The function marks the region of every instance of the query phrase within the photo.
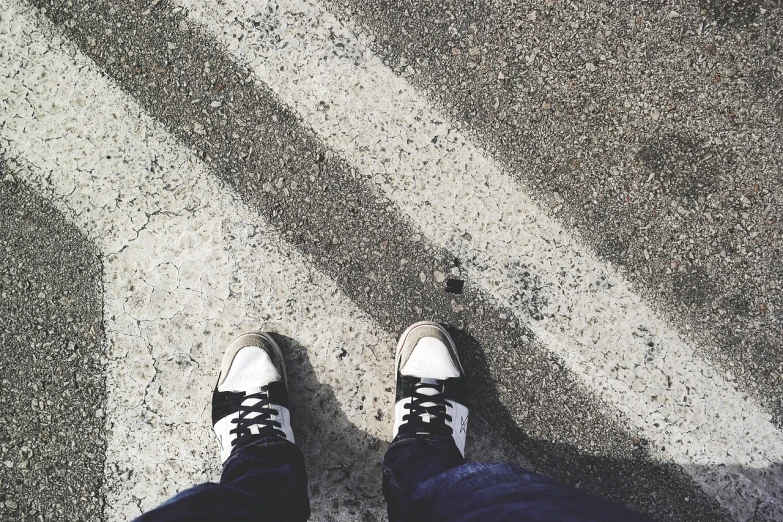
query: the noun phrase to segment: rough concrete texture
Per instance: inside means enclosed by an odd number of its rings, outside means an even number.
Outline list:
[[[525,326],[509,319],[509,311],[497,308],[484,294],[471,288],[460,297],[444,293],[437,273],[459,274],[459,260],[447,251],[432,247],[396,213],[390,202],[368,190],[355,171],[330,151],[324,149],[266,89],[254,87],[247,71],[235,63],[185,20],[185,14],[164,4],[113,6],[48,5],[45,12],[90,56],[148,111],[166,125],[167,129],[203,157],[210,168],[274,225],[322,271],[334,279],[348,296],[391,333],[424,316],[468,327],[476,341],[466,346],[476,370],[477,400],[496,426],[509,431],[524,449],[526,458],[547,473],[663,516],[714,509],[714,504],[700,494],[697,487],[674,468],[649,459],[649,447],[633,443],[635,434],[627,429],[629,422],[581,387],[566,367],[534,342]],[[646,476],[646,480],[628,481],[628,476]],[[433,273],[433,279],[421,280],[421,273]],[[519,281],[531,290],[533,282]],[[614,459],[596,458],[600,455],[614,455]]]
[[[106,407],[109,436],[106,470],[109,519],[120,519],[147,509],[177,490],[217,475],[216,451],[208,423],[209,394],[224,344],[240,329],[262,326],[278,331],[291,361],[294,429],[307,454],[316,520],[384,519],[377,464],[390,433],[391,356],[395,335],[409,322],[423,317],[447,321],[464,328],[458,334],[474,376],[478,407],[493,431],[471,429],[474,455],[524,462],[540,471],[637,507],[663,520],[718,520],[729,516],[677,466],[650,457],[656,441],[639,436],[628,419],[601,397],[596,397],[560,359],[549,354],[525,321],[514,320],[514,306],[538,311],[539,279],[523,267],[505,267],[498,285],[522,287],[519,301],[505,307],[468,277],[463,294],[444,293],[445,278],[471,275],[465,258],[431,238],[394,198],[383,193],[384,179],[369,189],[368,177],[351,156],[280,100],[274,88],[255,81],[250,70],[207,32],[188,22],[188,14],[165,2],[123,4],[34,2],[57,29],[23,3],[5,1],[4,63],[0,86],[6,107],[4,143],[15,159],[15,173],[47,198],[99,246],[106,259],[105,286],[110,389],[117,390]],[[774,461],[770,467],[736,465],[729,470],[741,486],[746,476],[768,491],[775,491]],[[688,474],[725,480],[727,468],[694,463]],[[396,71],[426,92],[435,75],[419,74],[416,67]],[[487,145],[486,137],[456,111],[453,103],[441,103],[456,122]],[[684,316],[681,331],[712,340],[715,333]],[[505,165],[529,151],[488,147]],[[261,33],[278,34],[270,16],[249,21]],[[752,390],[770,409],[776,392],[768,386]],[[356,16],[371,30],[372,3]],[[320,109],[324,121],[332,117],[327,99]],[[566,212],[573,195],[559,196]],[[404,154],[422,154],[418,145],[405,150]],[[578,194],[582,178],[569,181]],[[389,13],[399,23],[405,13]],[[453,38],[443,31],[435,39]]]
[[[375,52],[400,75],[411,81],[510,170],[551,214],[584,237],[606,259],[618,265],[644,296],[703,348],[701,354],[720,366],[727,376],[761,398],[779,426],[783,425],[783,265],[778,262],[783,246],[783,13],[777,0],[752,0],[648,3],[545,1],[435,1],[333,0],[329,5],[364,28]]]
[[[101,284],[101,263],[93,247],[80,232],[49,204],[37,196],[27,187],[9,177],[4,164],[0,161],[0,316],[0,503],[0,519],[8,521],[69,520],[100,520],[104,507],[101,489],[106,445],[103,427],[105,412]]]
[[[246,58],[254,73],[290,106],[334,149],[374,183],[433,243],[451,251],[464,262],[459,272],[528,322],[530,330],[597,394],[632,419],[638,418],[637,429],[654,444],[654,449],[694,472],[694,478],[741,516],[759,510],[758,502],[728,501],[726,491],[742,491],[744,479],[764,484],[775,480],[774,465],[781,459],[779,433],[767,420],[768,415],[753,405],[734,402],[730,384],[692,355],[692,349],[677,339],[636,296],[628,292],[622,280],[593,259],[590,253],[538,212],[512,180],[505,177],[453,128],[375,57],[363,51],[368,47],[318,3],[286,0],[259,6],[228,0],[220,5],[194,0],[181,0],[190,18],[210,28],[239,60]],[[698,466],[739,465],[766,471],[745,473],[738,483],[734,469],[726,467],[723,479],[719,470],[702,475]],[[514,277],[515,269],[535,276],[536,290],[523,292]],[[765,506],[767,496],[776,494],[778,487],[738,493],[739,498],[756,497]]]
[[[395,342],[337,289],[333,282],[313,269],[224,185],[208,174],[202,163],[147,117],[131,118],[138,108],[106,84],[82,58],[72,61],[58,48],[34,39],[35,29],[23,25],[26,41],[11,54],[26,66],[14,85],[3,83],[4,93],[25,91],[24,106],[11,103],[12,114],[28,116],[7,121],[7,146],[14,159],[9,172],[33,185],[98,245],[105,259],[104,291],[107,350],[107,399],[106,518],[121,521],[153,507],[182,488],[219,476],[217,449],[209,422],[209,400],[222,350],[233,335],[252,326],[277,331],[290,363],[293,425],[310,470],[311,496],[316,520],[383,519],[385,509],[380,493],[379,461],[390,437],[393,376],[390,353]],[[470,445],[475,456],[498,459],[505,445],[493,438],[491,430],[479,430]],[[52,139],[64,128],[69,128],[69,140]],[[27,78],[39,78],[34,88],[25,87]],[[48,102],[54,90],[60,93],[52,105]],[[25,140],[16,139],[24,128]],[[46,56],[31,57],[48,49]]]

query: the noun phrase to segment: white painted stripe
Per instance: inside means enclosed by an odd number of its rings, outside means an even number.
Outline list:
[[[752,513],[760,501],[783,518],[783,508],[765,473],[769,465],[783,461],[783,436],[773,425],[769,414],[695,354],[693,348],[633,292],[620,274],[597,258],[592,251],[537,208],[519,184],[440,115],[404,80],[385,67],[350,23],[339,20],[313,0],[243,1],[175,0],[195,22],[208,28],[237,60],[246,64],[327,143],[366,175],[435,243],[464,259],[470,280],[528,321],[525,292],[518,285],[527,270],[540,277],[547,303],[544,320],[529,322],[532,329],[595,393],[616,406],[645,437],[652,440],[661,456],[682,465],[704,488],[740,518]]]
[[[127,520],[186,487],[218,476],[219,452],[211,427],[209,404],[224,347],[236,331],[262,326],[290,336],[306,347],[320,383],[333,389],[356,434],[343,433],[339,419],[318,416],[326,395],[316,382],[296,404],[302,418],[312,416],[313,430],[297,431],[297,440],[305,441],[311,476],[322,488],[312,499],[314,512],[334,516],[332,502],[362,498],[357,482],[375,496],[376,517],[384,516],[376,458],[345,462],[353,455],[336,453],[342,444],[360,447],[369,444],[366,433],[388,441],[391,431],[389,415],[376,419],[376,410],[391,411],[393,396],[385,391],[393,386],[393,340],[347,299],[330,279],[309,268],[298,252],[290,248],[225,186],[215,181],[192,153],[175,142],[128,97],[102,76],[93,63],[56,35],[46,21],[25,4],[3,0],[0,4],[0,143],[11,172],[52,201],[103,252],[107,349],[107,410],[106,513],[109,520]],[[351,480],[334,481],[335,466],[351,467]]]

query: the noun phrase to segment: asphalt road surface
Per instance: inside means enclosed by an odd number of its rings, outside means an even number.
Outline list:
[[[209,420],[209,399],[223,348],[235,333],[258,326],[277,333],[289,360],[293,427],[308,461],[313,520],[386,520],[378,464],[390,440],[395,339],[410,322],[426,319],[448,323],[458,341],[474,392],[468,447],[469,459],[513,461],[664,520],[783,520],[783,101],[783,11],[776,0],[740,0],[633,4],[561,1],[283,0],[253,2],[190,0],[119,2],[0,0],[0,520],[128,520],[186,487],[219,477],[218,455]]]

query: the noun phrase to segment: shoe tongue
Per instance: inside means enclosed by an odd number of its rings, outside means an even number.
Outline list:
[[[254,395],[262,392],[262,387],[258,386],[257,387],[249,388],[243,391],[247,396],[252,395]],[[254,400],[252,401],[258,402],[259,399],[244,399],[247,400]]]
[[[245,407],[250,407],[254,406],[264,399],[254,397],[250,398],[246,396],[256,395],[261,392],[261,387],[255,387],[257,388],[252,388],[245,391],[246,397],[242,401],[241,405]],[[252,419],[262,414],[258,412],[250,412],[244,417],[247,419]],[[268,405],[265,407],[271,409],[271,405]]]
[[[428,395],[434,395],[440,392],[436,388],[439,384],[437,379],[433,378],[420,378],[419,381],[422,384],[432,386],[423,386],[417,389],[420,393]]]
[[[436,395],[440,393],[436,387],[438,384],[436,379],[432,378],[421,378],[420,382],[424,384],[429,384],[433,385],[432,387],[424,386],[417,388],[417,392],[423,395]],[[431,419],[431,415],[427,413],[422,413],[420,416],[423,422],[427,422],[429,423]],[[424,402],[421,406],[428,407],[432,407],[437,405],[432,402]]]

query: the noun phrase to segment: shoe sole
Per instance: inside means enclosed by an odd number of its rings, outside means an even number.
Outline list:
[[[284,382],[287,390],[287,371],[285,362],[281,349],[275,340],[266,332],[258,330],[243,332],[243,333],[237,336],[229,343],[221,365],[218,383],[228,372],[238,351],[249,345],[242,346],[235,348],[232,347],[238,340],[246,336],[258,336],[264,339],[273,349],[280,362]],[[261,345],[259,348],[263,348]]]
[[[445,328],[439,323],[428,321],[421,321],[413,324],[406,329],[401,336],[398,342],[395,359],[395,380],[396,382],[396,377],[399,372],[400,357],[402,348],[411,332],[415,329],[424,326],[434,327],[445,336],[449,343],[450,347],[453,352],[462,377],[466,376],[457,352],[456,344],[451,336]]]

